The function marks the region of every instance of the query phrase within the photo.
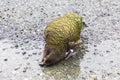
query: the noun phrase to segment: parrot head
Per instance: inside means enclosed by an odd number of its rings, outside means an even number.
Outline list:
[[[64,57],[65,55],[60,52],[62,51],[58,49],[61,49],[56,47],[51,47],[50,45],[50,47],[46,45],[45,46],[43,54],[43,57],[42,62],[38,65],[43,66],[49,66],[54,64],[58,62],[63,59],[64,59]]]

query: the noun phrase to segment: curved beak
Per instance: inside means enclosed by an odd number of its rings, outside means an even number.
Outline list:
[[[40,62],[39,65],[39,66],[44,67],[45,66],[44,62]]]

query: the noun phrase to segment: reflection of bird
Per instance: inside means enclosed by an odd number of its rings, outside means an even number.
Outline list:
[[[45,37],[46,44],[45,44],[43,56],[42,63],[44,63],[40,65],[42,66],[43,65],[49,65],[54,64],[59,61],[61,60],[68,56],[70,54],[67,54],[67,56],[65,54],[66,52],[70,52],[70,49],[74,48],[76,46],[81,43],[80,37],[80,33],[82,26],[82,18],[79,14],[72,12],[70,12],[66,14],[65,15],[54,19],[49,23],[45,29],[44,33]]]

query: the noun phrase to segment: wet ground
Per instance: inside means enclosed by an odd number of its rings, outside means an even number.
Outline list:
[[[120,1],[118,0],[61,0],[53,0],[45,0],[47,1],[39,0],[0,0],[0,80],[120,80],[120,25]],[[88,26],[84,28],[81,33],[82,41],[83,39],[83,44],[79,46],[76,50],[77,54],[67,60],[65,60],[53,66],[49,67],[41,67],[38,65],[41,60],[44,43],[43,36],[43,31],[48,22],[52,20],[54,18],[64,14],[71,11],[76,12],[76,11],[83,16],[83,20],[86,24]]]

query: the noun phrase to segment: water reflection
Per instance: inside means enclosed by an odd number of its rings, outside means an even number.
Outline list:
[[[79,76],[80,72],[80,68],[79,63],[80,63],[80,59],[82,59],[82,58],[85,53],[85,47],[83,45],[80,47],[78,47],[74,50],[78,53],[77,54],[67,60],[61,61],[60,63],[53,66],[43,68],[43,75],[41,76],[42,78],[42,80],[74,80]]]

